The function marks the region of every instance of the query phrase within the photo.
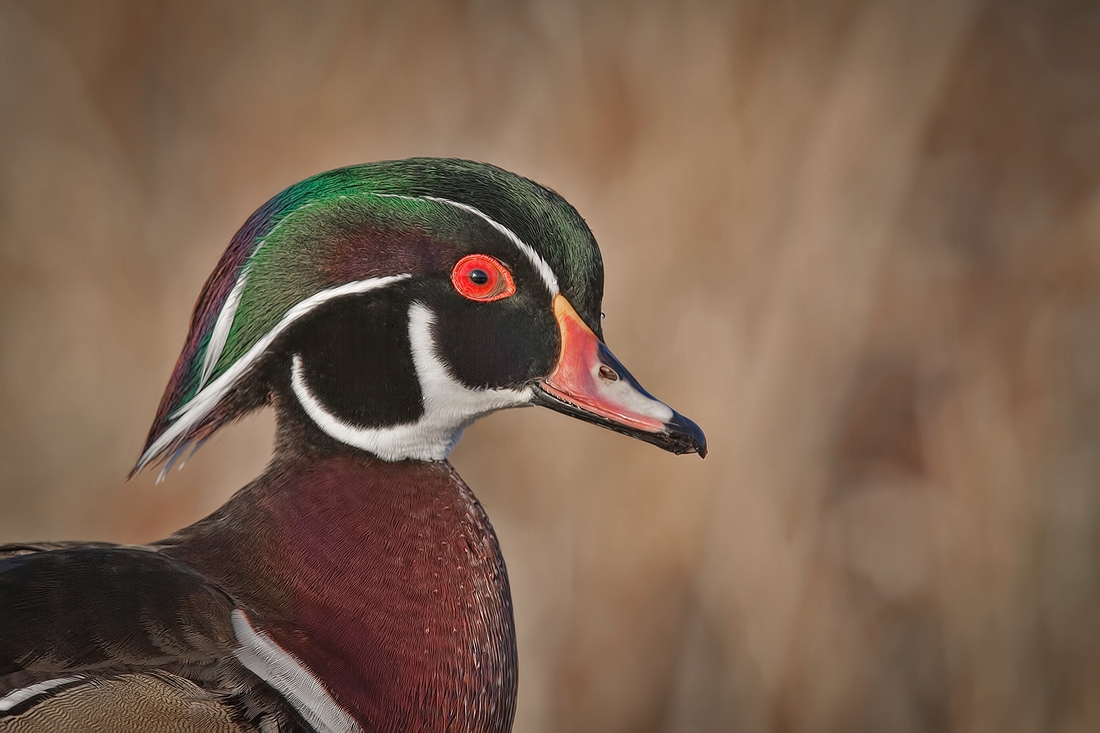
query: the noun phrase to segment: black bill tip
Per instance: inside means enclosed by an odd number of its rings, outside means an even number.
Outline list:
[[[608,429],[651,444],[678,455],[696,453],[703,459],[707,454],[707,443],[705,435],[699,426],[691,420],[674,411],[671,419],[666,422],[661,430],[655,431],[645,430],[623,424],[584,409],[554,394],[549,393],[536,384],[531,404],[547,407],[553,410]]]
[[[677,447],[668,447],[667,449],[677,454],[696,453],[703,459],[707,454],[707,443],[705,435],[699,426],[691,420],[678,413],[674,412],[673,417],[666,425],[669,431],[669,440]]]

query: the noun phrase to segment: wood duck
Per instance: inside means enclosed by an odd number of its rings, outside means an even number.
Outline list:
[[[171,464],[229,422],[267,404],[277,411],[276,446],[267,470],[211,515],[163,541],[141,546],[77,543],[7,545],[0,554],[0,731],[509,731],[515,714],[517,667],[513,614],[504,562],[486,513],[446,459],[467,425],[502,408],[541,405],[680,453],[706,454],[705,437],[697,426],[648,394],[608,350],[601,335],[602,261],[594,238],[580,215],[556,193],[491,165],[456,160],[415,159],[359,165],[316,175],[281,192],[252,215],[236,235],[199,296],[185,344],[136,467]]]

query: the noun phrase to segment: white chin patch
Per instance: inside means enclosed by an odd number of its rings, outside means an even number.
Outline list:
[[[454,378],[436,352],[431,332],[436,317],[424,304],[414,302],[409,308],[409,333],[412,356],[422,394],[423,414],[417,421],[383,428],[367,428],[354,425],[338,417],[323,405],[307,384],[301,357],[295,353],[292,362],[292,388],[303,409],[322,431],[342,443],[367,451],[387,461],[410,459],[428,461],[445,459],[457,443],[466,427],[479,417],[497,410],[529,404],[532,397],[532,389],[470,389]]]

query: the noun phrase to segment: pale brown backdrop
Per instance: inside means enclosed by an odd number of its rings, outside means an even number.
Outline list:
[[[576,1],[401,3],[4,2],[0,19],[0,540],[59,538],[149,541],[206,514],[262,468],[270,446],[270,415],[227,430],[160,486],[149,475],[125,482],[183,340],[194,297],[234,230],[271,194],[308,174],[349,163],[414,155],[461,156],[494,162],[556,188],[585,214],[605,251],[607,340],[645,385],[706,428],[712,456],[680,458],[550,413],[526,410],[493,416],[472,429],[453,459],[487,507],[501,538],[513,579],[522,668],[517,732],[1087,731],[1100,729],[1100,14],[1096,3],[957,0],[605,3]]]

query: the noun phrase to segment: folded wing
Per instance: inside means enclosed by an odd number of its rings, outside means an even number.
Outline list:
[[[152,549],[106,545],[49,544],[0,546],[0,732],[87,730],[140,731],[196,730],[238,733],[245,731],[304,731],[310,729],[283,698],[236,660],[232,613],[238,607],[233,598],[192,569]]]

